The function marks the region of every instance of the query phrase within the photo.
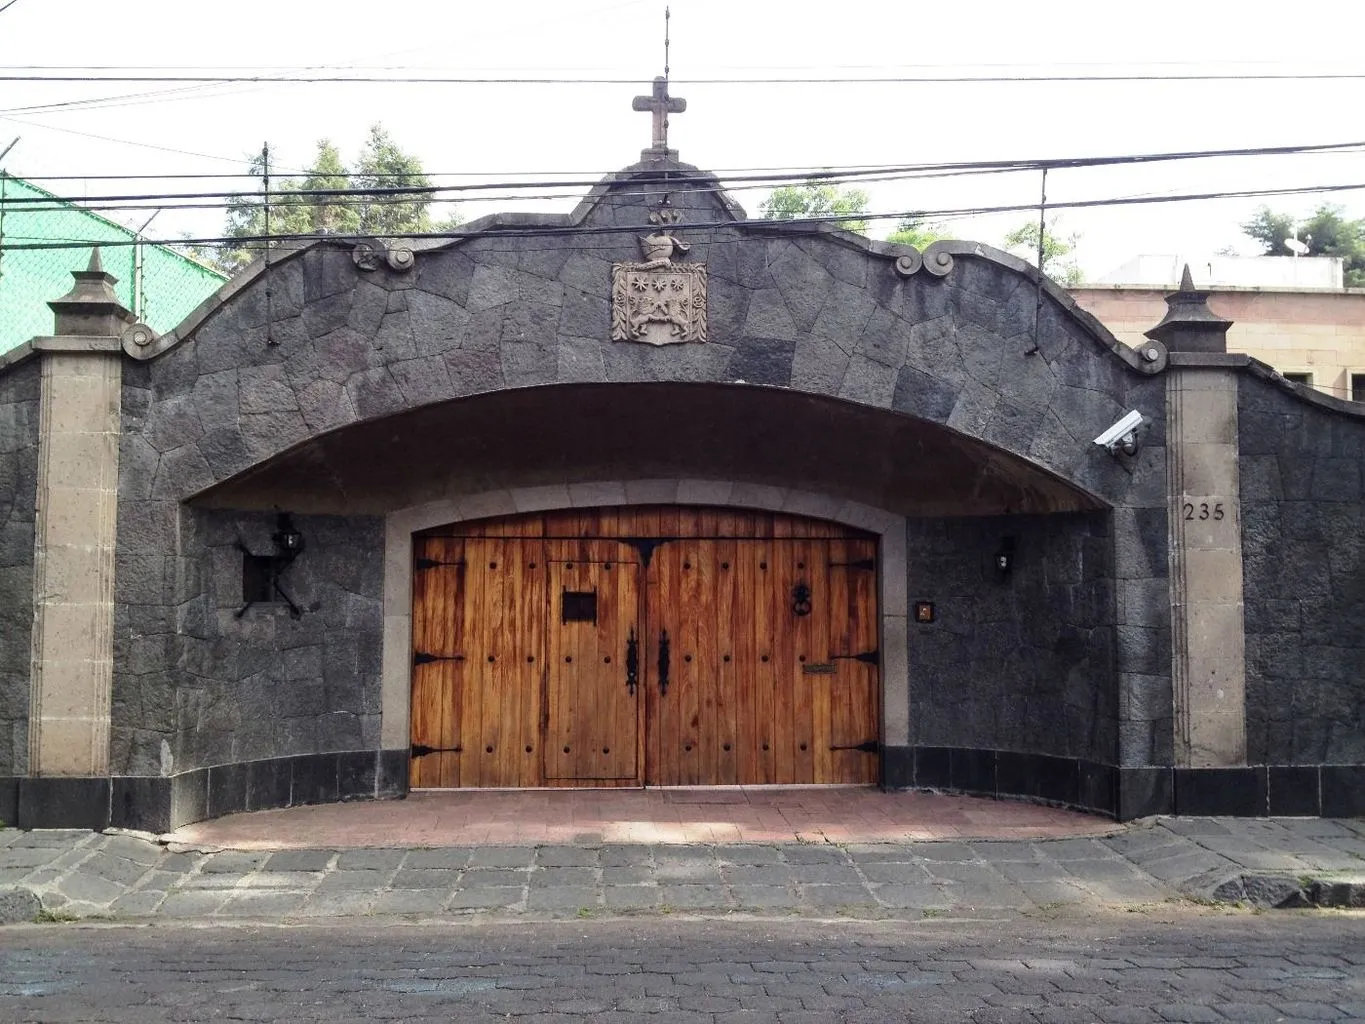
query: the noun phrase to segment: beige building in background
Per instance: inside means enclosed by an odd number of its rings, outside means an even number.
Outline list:
[[[1221,258],[1188,260],[1197,289],[1210,291],[1209,309],[1234,323],[1228,334],[1228,351],[1246,353],[1269,364],[1289,378],[1339,398],[1365,402],[1365,289],[1341,288],[1341,260],[1326,258]],[[1165,295],[1176,288],[1185,258],[1169,256],[1140,256],[1099,281],[1068,289],[1073,299],[1128,345],[1139,346],[1146,332],[1166,314]]]

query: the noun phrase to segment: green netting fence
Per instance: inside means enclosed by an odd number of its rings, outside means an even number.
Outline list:
[[[135,240],[135,232],[96,214],[66,202],[38,187],[0,172],[0,354],[38,336],[52,333],[53,315],[46,303],[67,293],[72,285],[71,271],[87,267],[91,248],[25,249],[13,247],[34,242],[127,242]],[[111,245],[100,250],[104,269],[118,279],[114,290],[123,304],[160,334],[171,330],[226,281],[225,276],[172,249],[155,244]],[[16,198],[46,199],[50,202],[13,204]]]

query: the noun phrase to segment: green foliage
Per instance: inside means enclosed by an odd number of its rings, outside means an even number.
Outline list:
[[[1042,272],[1057,282],[1069,288],[1082,282],[1082,273],[1074,258],[1074,253],[1079,236],[1075,233],[1065,236],[1058,234],[1056,217],[1047,222],[1043,235]],[[1035,265],[1038,259],[1040,224],[1036,221],[1029,221],[1006,234],[1002,243],[1004,249]]]
[[[264,200],[264,161],[260,154],[251,160],[248,173],[261,181],[254,192],[235,195],[229,199],[225,237],[239,239],[267,235],[359,235],[392,236],[453,229],[461,220],[454,214],[434,225],[429,211],[430,195],[384,194],[383,189],[408,186],[423,188],[431,185],[417,157],[402,151],[379,125],[375,124],[351,172],[335,146],[327,139],[319,140],[313,162],[304,177],[271,179],[269,210]],[[219,253],[202,246],[186,247],[192,256],[231,272],[244,266],[260,253],[260,242],[226,247]],[[345,195],[312,195],[330,190],[355,190]]]
[[[1284,239],[1296,237],[1308,247],[1308,255],[1338,257],[1344,261],[1344,284],[1348,287],[1365,287],[1365,218],[1353,220],[1345,218],[1341,207],[1323,203],[1307,218],[1296,222],[1292,215],[1274,212],[1263,205],[1251,219],[1240,226],[1244,233],[1261,244],[1263,253],[1267,255],[1290,255],[1291,251],[1284,244]]]
[[[921,217],[909,217],[899,222],[896,227],[888,236],[887,240],[894,243],[912,246],[921,251],[934,242],[951,237],[946,226],[939,222],[930,222]]]
[[[864,190],[853,188],[842,188],[837,185],[811,180],[801,185],[780,186],[758,205],[760,214],[765,219],[788,220],[823,217],[847,217],[836,222],[838,227],[865,235],[868,221],[862,215],[867,212],[869,197]]]

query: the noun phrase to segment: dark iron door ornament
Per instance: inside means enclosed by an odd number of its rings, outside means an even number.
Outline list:
[[[792,596],[792,609],[794,614],[800,618],[812,613],[812,595],[810,586],[804,582],[799,582],[793,587]]]
[[[876,753],[879,749],[879,743],[875,740],[868,740],[857,744],[839,745],[832,745],[829,749],[832,751],[856,751],[864,753]]]
[[[661,696],[666,694],[669,682],[670,652],[670,643],[667,630],[662,630],[660,636],[658,658],[659,684]]]
[[[277,515],[276,530],[270,535],[276,551],[271,555],[261,556],[253,554],[239,537],[237,547],[250,559],[264,565],[267,577],[262,588],[270,600],[276,595],[288,605],[290,616],[295,619],[301,618],[303,611],[282,587],[280,581],[282,575],[304,549],[305,544],[303,535],[295,526],[289,513],[283,511]],[[235,618],[241,618],[250,607],[261,598],[252,596],[235,613]]]
[[[638,652],[638,644],[634,627],[629,630],[626,658],[627,688],[630,695],[635,696],[638,683],[639,657]]]

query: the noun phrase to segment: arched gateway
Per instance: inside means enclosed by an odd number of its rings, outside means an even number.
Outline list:
[[[257,262],[169,336],[131,325],[94,265],[55,307],[59,326],[0,372],[0,410],[16,427],[3,464],[31,486],[0,512],[0,538],[37,528],[32,548],[6,543],[0,612],[32,627],[31,659],[0,661],[0,818],[65,824],[102,822],[157,829],[236,810],[400,793],[418,787],[871,782],[1037,797],[1127,817],[1199,803],[1214,778],[1254,794],[1249,755],[1293,766],[1353,755],[1334,732],[1304,751],[1268,710],[1259,618],[1243,630],[1237,419],[1264,424],[1275,402],[1302,402],[1218,358],[1124,346],[1023,263],[976,243],[936,243],[925,254],[818,225],[747,220],[712,177],[656,148],[597,187],[571,216],[485,218],[450,240],[325,240]],[[1131,454],[1091,442],[1132,409],[1145,419]],[[1351,447],[1358,424],[1333,407],[1303,414],[1338,418],[1330,450]],[[1248,581],[1266,579],[1262,527]]]

